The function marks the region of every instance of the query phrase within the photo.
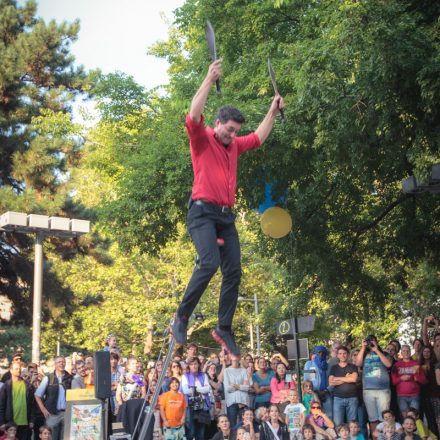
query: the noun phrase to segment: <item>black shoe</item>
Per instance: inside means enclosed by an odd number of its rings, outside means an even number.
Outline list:
[[[172,321],[171,326],[171,332],[175,340],[178,344],[182,345],[186,344],[187,340],[187,330],[188,320],[184,318],[180,317],[176,314]]]
[[[214,339],[225,349],[232,354],[236,356],[240,356],[240,350],[237,346],[235,342],[233,334],[230,332],[217,327],[211,334]]]

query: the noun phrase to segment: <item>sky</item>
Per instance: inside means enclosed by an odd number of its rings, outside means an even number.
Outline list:
[[[80,20],[80,27],[79,38],[71,47],[71,51],[75,57],[78,64],[82,64],[86,70],[99,68],[105,73],[120,71],[130,75],[140,84],[149,89],[168,82],[167,61],[146,55],[147,48],[157,41],[167,39],[168,27],[173,21],[173,11],[184,3],[184,0],[73,0],[38,0],[38,6],[37,15],[48,21],[53,18],[58,22]]]

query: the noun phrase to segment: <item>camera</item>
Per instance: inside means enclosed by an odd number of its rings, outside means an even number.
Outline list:
[[[374,345],[371,343],[375,341],[375,337],[373,335],[369,335],[365,337],[365,340],[367,344],[367,347],[371,348]]]

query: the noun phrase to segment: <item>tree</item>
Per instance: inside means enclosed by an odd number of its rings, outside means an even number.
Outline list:
[[[57,24],[53,21],[47,24],[35,17],[36,3],[30,0],[20,7],[15,0],[0,0],[0,55],[2,62],[0,73],[0,211],[31,211],[35,213],[68,215],[76,209],[69,201],[68,184],[69,170],[78,160],[81,141],[77,128],[71,122],[69,112],[71,99],[87,85],[83,68],[73,67],[73,58],[69,52],[71,42],[76,39],[79,28],[78,22]],[[17,311],[16,319],[29,322],[30,294],[32,275],[32,266],[28,259],[32,251],[32,242],[30,237],[18,234],[2,234],[0,238],[0,289],[13,300]],[[61,291],[59,282],[45,271],[45,289],[55,298],[61,299],[66,293]],[[54,239],[55,246],[61,244]]]

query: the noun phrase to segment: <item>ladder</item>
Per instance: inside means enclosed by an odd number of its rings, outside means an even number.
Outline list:
[[[157,404],[159,397],[160,392],[165,378],[167,369],[172,359],[174,349],[176,342],[170,331],[170,340],[168,348],[165,359],[163,363],[162,369],[157,382],[155,390],[151,398],[150,403],[145,409],[145,414],[144,421],[138,436],[136,440],[152,440],[147,438],[148,430],[154,416],[154,410]]]

